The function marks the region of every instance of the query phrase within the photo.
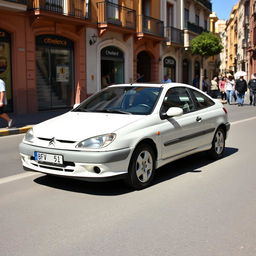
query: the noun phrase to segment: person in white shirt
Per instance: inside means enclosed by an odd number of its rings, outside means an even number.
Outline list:
[[[234,90],[235,83],[234,79],[230,76],[226,79],[225,89],[226,93],[227,96],[226,96],[228,104],[231,104],[232,103],[232,99],[234,95],[235,91]]]
[[[8,124],[8,128],[11,128],[13,125],[13,121],[8,115],[5,111],[5,107],[7,104],[6,93],[5,84],[3,80],[1,78],[0,80],[0,117],[4,119]]]

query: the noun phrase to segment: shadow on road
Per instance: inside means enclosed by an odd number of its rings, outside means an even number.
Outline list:
[[[134,191],[125,185],[123,181],[99,182],[89,182],[47,175],[34,179],[34,182],[38,183],[38,184],[62,190],[70,191],[79,193],[83,193],[95,195],[108,196],[114,196],[132,192]],[[195,173],[201,172],[200,168],[204,167],[213,162],[212,160],[207,159],[206,153],[202,152],[173,162],[162,167],[157,170],[154,181],[152,186],[171,179],[189,172],[197,174]],[[234,148],[227,147],[225,153],[224,157],[222,159],[230,156],[238,152],[238,149]]]
[[[207,152],[201,152],[176,161],[170,163],[158,169],[156,173],[155,178],[153,185],[169,180],[186,173],[195,173],[202,172],[200,169],[216,161],[214,161],[209,159],[206,153]],[[225,154],[222,159],[223,159],[232,155],[238,152],[238,148],[234,148],[226,147]],[[219,161],[221,160],[216,160]]]

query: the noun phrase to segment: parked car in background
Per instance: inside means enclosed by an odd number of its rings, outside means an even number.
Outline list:
[[[20,146],[20,152],[23,166],[25,170],[34,171],[54,175],[87,180],[98,181],[124,178],[130,186],[136,189],[143,189],[152,183],[156,169],[170,162],[198,152],[205,151],[214,159],[219,159],[224,155],[225,143],[230,126],[226,110],[220,101],[212,98],[195,87],[178,83],[170,83],[168,84],[124,84],[111,86],[93,95],[69,112],[34,126],[25,136]]]

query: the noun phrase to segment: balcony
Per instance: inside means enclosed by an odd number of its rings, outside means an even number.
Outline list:
[[[98,24],[99,28],[105,29],[109,25],[113,26],[112,25],[120,27],[124,29],[133,30],[135,31],[136,27],[136,11],[132,9],[131,9],[106,1],[102,2],[98,2],[97,4],[98,18]]]
[[[89,17],[89,4],[85,2],[87,1],[81,0],[27,0],[28,2],[28,8],[29,10],[40,11],[45,11],[51,13],[55,13],[67,16],[69,16],[81,19],[88,19]]]
[[[144,36],[142,35],[144,34],[148,34],[156,37],[160,37],[163,38],[164,36],[164,25],[163,21],[147,16],[142,15],[138,15],[138,24],[139,22],[138,31],[138,37]]]
[[[212,3],[208,0],[196,0],[199,2],[211,12],[212,12]]]
[[[207,32],[207,30],[195,24],[188,21],[187,24],[186,28],[184,28],[194,33],[199,34],[204,33],[202,32]]]
[[[18,11],[26,11],[27,9],[27,0],[0,0],[0,9],[3,9],[4,10],[17,12]]]
[[[181,30],[177,28],[173,27],[166,27],[165,30],[166,44],[169,45],[184,45],[184,32]]]

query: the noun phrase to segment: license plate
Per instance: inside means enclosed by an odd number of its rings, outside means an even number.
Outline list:
[[[50,163],[58,165],[63,165],[63,157],[62,155],[58,155],[45,153],[38,152],[34,152],[34,156],[36,161],[44,163],[44,162],[46,163]]]

